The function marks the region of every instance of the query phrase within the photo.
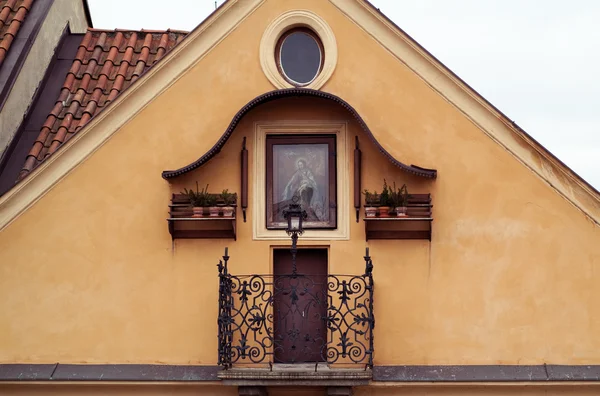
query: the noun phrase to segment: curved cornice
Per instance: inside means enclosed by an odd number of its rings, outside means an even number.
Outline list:
[[[196,169],[207,162],[219,152],[225,144],[243,117],[252,109],[262,104],[279,99],[289,97],[315,97],[334,101],[351,113],[363,130],[383,155],[396,166],[409,173],[419,176],[432,179],[437,177],[437,171],[433,169],[428,169],[412,165],[407,165],[399,161],[390,154],[376,139],[362,118],[352,106],[342,99],[335,95],[328,93],[316,90],[304,88],[292,88],[271,91],[261,95],[253,99],[240,109],[234,117],[226,130],[214,146],[197,160],[188,165],[178,169],[163,171],[161,176],[165,179],[170,179],[181,175]]]

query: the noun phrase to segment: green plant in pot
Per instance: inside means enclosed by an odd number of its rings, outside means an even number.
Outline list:
[[[229,194],[228,189],[224,189],[220,195],[220,199],[223,205],[223,216],[226,217],[233,217],[234,210],[235,210],[234,206],[237,198],[237,195],[234,193],[230,193]]]
[[[365,196],[365,216],[368,218],[372,218],[376,217],[377,213],[377,206],[379,202],[379,196],[375,190],[373,193],[366,189],[362,192]]]
[[[207,194],[206,201],[206,205],[209,209],[209,216],[212,217],[218,217],[220,212],[220,208],[217,205],[217,199],[218,199],[217,195],[213,194]]]
[[[192,217],[203,217],[203,207],[207,207],[207,198],[210,194],[208,192],[208,183],[204,189],[199,189],[198,181],[196,184],[196,189],[195,191],[191,189],[184,188],[184,191],[180,194],[186,195],[192,205],[193,215]]]
[[[390,217],[390,208],[393,203],[391,195],[392,191],[388,186],[385,178],[384,181],[381,194],[380,193],[379,200],[380,204],[379,211],[379,217]]]
[[[394,187],[392,191],[392,197],[393,205],[396,216],[401,217],[407,217],[407,212],[408,202],[410,195],[407,188],[406,184],[403,184],[398,190],[394,182]]]

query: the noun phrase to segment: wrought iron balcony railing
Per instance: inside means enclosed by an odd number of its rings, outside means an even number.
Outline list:
[[[228,257],[227,253],[219,263],[218,364],[227,369],[236,364],[256,364],[324,362],[331,364],[352,364],[373,367],[373,330],[375,323],[373,312],[373,265],[367,249],[365,274],[359,275],[327,275],[320,282],[310,275],[294,274],[280,276],[266,275],[231,275],[228,271]]]

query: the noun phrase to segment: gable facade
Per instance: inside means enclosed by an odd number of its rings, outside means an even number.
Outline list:
[[[150,392],[203,393],[284,392],[307,383],[306,394],[354,390],[356,394],[452,394],[444,384],[460,380],[455,393],[492,394],[496,382],[505,382],[501,392],[534,395],[557,385],[571,394],[591,394],[598,378],[598,299],[595,267],[599,262],[598,194],[455,78],[363,1],[347,0],[264,1],[229,1],[4,196],[0,198],[0,315],[0,362],[12,370],[38,370],[40,379],[88,379],[96,391],[139,392],[139,388],[93,383],[102,374],[114,381],[149,381]],[[255,367],[243,360],[223,371],[220,326],[222,282],[216,265],[225,259],[230,274],[274,275],[279,250],[290,248],[290,239],[283,230],[272,231],[264,222],[269,203],[264,188],[269,186],[266,139],[271,135],[290,137],[335,136],[336,226],[308,231],[298,239],[299,259],[308,251],[326,251],[326,273],[357,277],[375,285],[372,310],[376,323],[368,322],[370,357],[360,361],[360,376],[344,355],[323,374],[319,367],[272,374],[266,359]],[[274,20],[294,12],[323,20],[335,38],[336,61],[327,80],[281,97],[261,62],[261,43]],[[431,197],[431,221],[420,221],[416,239],[376,239],[365,216],[363,189],[380,191],[383,180],[407,185],[411,194]],[[197,183],[215,193],[226,189],[238,193],[234,237],[200,239],[172,218],[175,195]],[[436,387],[406,388],[407,383],[433,383]],[[61,392],[81,392],[77,385],[61,385]],[[274,98],[254,105],[253,101],[271,92]],[[372,261],[372,280],[365,254],[366,246]],[[248,377],[234,370],[241,367],[255,373]],[[358,183],[360,204],[356,216],[355,197]],[[7,382],[7,392],[20,390]],[[168,389],[155,384],[172,381]],[[178,175],[164,171],[186,169]],[[248,191],[244,208],[244,180]],[[200,166],[190,166],[208,155]],[[191,388],[179,385],[192,380]]]

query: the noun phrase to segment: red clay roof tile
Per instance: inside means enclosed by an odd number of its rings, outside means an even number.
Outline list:
[[[14,39],[27,14],[31,8],[33,0],[0,0],[0,66],[1,66]]]
[[[63,83],[63,88],[71,90],[71,89],[73,86],[75,79],[75,74],[69,73],[68,73],[64,85]]]
[[[42,127],[42,130],[39,136],[40,140],[37,142],[35,143],[42,143],[42,147],[44,147],[44,144],[48,138],[49,134],[50,136],[52,126],[54,125],[54,119],[50,124],[50,126],[46,126]]]
[[[31,156],[28,156],[24,165],[24,167],[31,167],[35,166],[36,162],[37,162],[37,158],[35,156],[29,155]]]
[[[162,31],[145,30],[137,31],[117,30],[109,31],[89,28],[80,44],[74,61],[65,79],[62,89],[54,107],[48,116],[24,164],[19,176],[19,181],[23,178],[73,136],[77,133],[96,115],[100,112],[122,92],[130,86],[169,51],[182,41],[188,32],[172,30]],[[21,4],[32,0],[12,0]],[[1,17],[4,10],[0,10],[0,25],[2,22]],[[8,2],[0,0],[0,4]]]
[[[92,117],[89,112],[84,112],[81,118],[78,123],[77,128],[76,126],[75,132],[78,132],[91,118]]]
[[[36,141],[34,144],[33,148],[32,148],[30,153],[33,155],[34,155],[37,157],[43,148],[44,147],[42,142]]]

